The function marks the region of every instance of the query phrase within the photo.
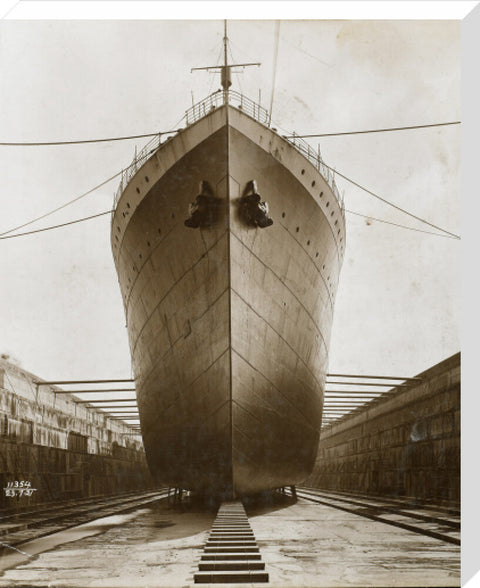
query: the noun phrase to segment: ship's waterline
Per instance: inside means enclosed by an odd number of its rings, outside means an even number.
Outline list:
[[[335,292],[342,260],[346,226],[338,200],[324,177],[296,148],[272,130],[237,108],[226,105],[215,109],[159,147],[133,175],[120,196],[112,224],[112,246],[125,308],[143,438],[150,469],[160,482],[200,492],[237,496],[301,482],[313,468],[318,443]],[[188,209],[202,182],[208,186],[216,203],[214,221],[206,228],[185,227]],[[273,224],[262,229],[247,222],[242,212],[242,200],[252,184],[268,205]]]

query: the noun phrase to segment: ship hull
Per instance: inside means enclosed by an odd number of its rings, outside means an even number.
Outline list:
[[[314,464],[319,438],[334,296],[343,252],[344,225],[339,206],[323,176],[283,139],[237,109],[225,107],[204,118],[169,141],[132,177],[118,204],[112,226],[112,245],[125,307],[143,438],[149,467],[159,482],[203,493],[238,496],[301,482],[309,475]],[[200,180],[208,182],[218,200],[217,219],[212,227],[195,229],[184,226],[189,203],[196,197]],[[268,201],[274,224],[264,229],[250,226],[241,215],[239,204],[247,186],[254,179],[262,198]]]

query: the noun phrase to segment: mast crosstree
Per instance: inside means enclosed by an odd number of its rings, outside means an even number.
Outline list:
[[[223,39],[224,47],[224,65],[219,65],[191,68],[191,72],[199,70],[216,71],[221,74],[221,85],[226,92],[232,84],[231,77],[231,72],[232,68],[236,67],[259,66],[262,64],[258,62],[246,63],[232,64],[228,64],[227,45],[228,45],[227,26],[227,22],[225,19],[224,24],[224,35]]]

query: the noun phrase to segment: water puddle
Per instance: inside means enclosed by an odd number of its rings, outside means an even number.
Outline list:
[[[47,536],[24,543],[20,546],[16,547],[10,546],[6,543],[2,543],[5,550],[4,554],[0,556],[0,576],[7,570],[22,564],[33,561],[38,554],[54,549],[60,545],[67,543],[74,542],[85,538],[103,533],[115,527],[122,526],[138,516],[140,511],[133,513],[114,515],[94,520],[72,528],[57,532]]]

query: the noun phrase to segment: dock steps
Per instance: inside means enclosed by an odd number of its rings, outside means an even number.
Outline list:
[[[264,583],[269,581],[269,575],[265,570],[265,565],[261,558],[258,547],[244,508],[240,501],[222,503],[217,514],[198,566],[198,571],[194,575],[194,583]]]

